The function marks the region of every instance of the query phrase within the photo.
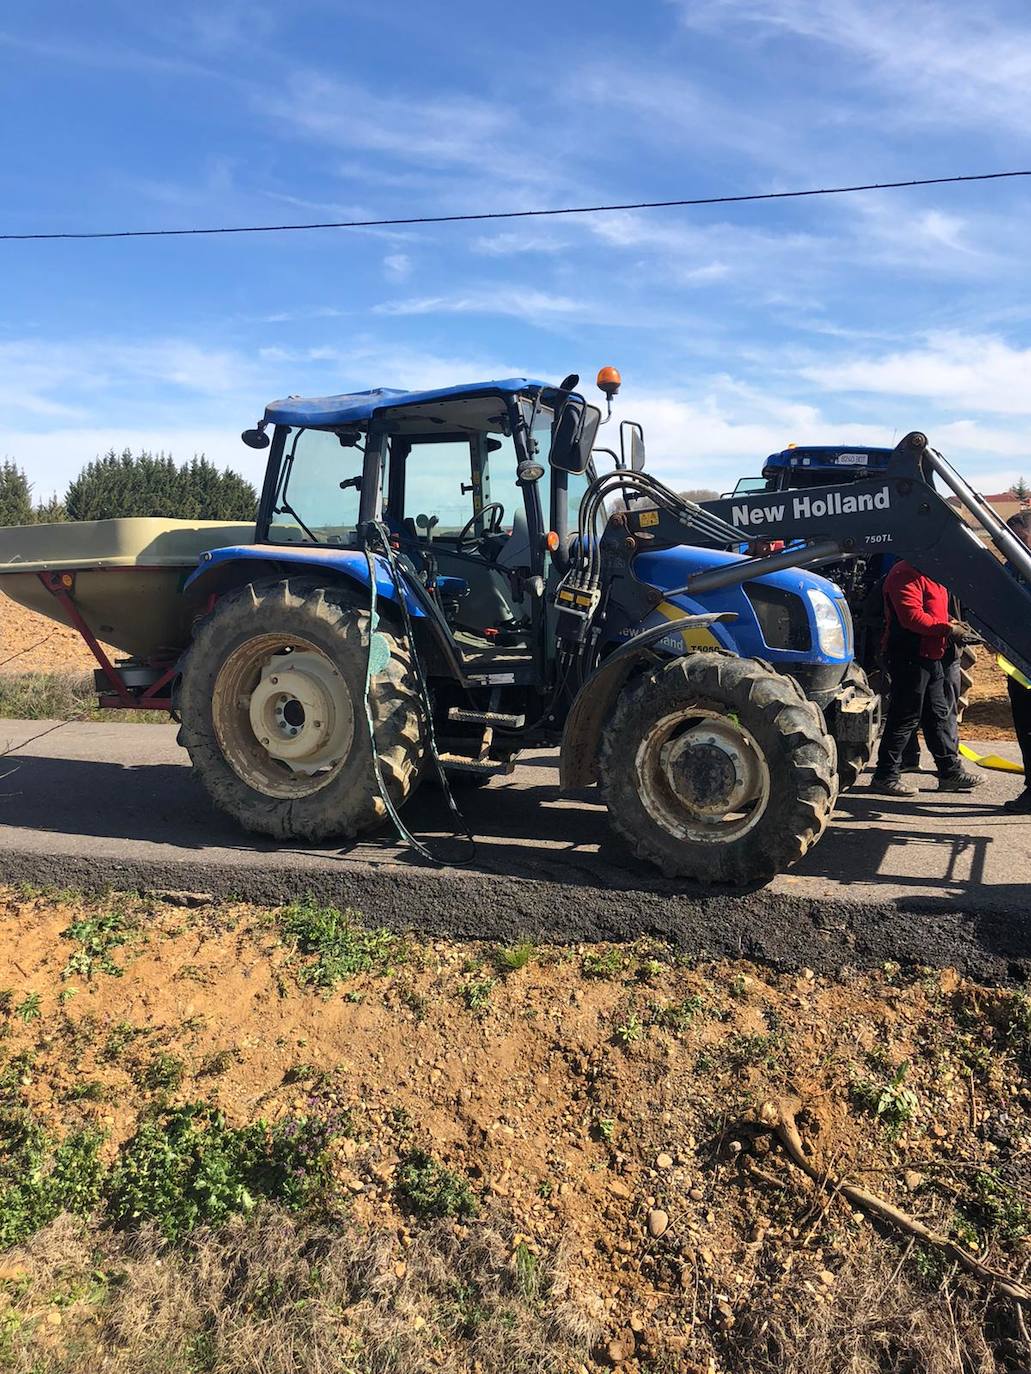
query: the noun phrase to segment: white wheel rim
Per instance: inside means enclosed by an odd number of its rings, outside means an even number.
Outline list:
[[[676,839],[713,845],[727,844],[740,838],[757,825],[769,805],[771,787],[768,763],[755,738],[735,717],[692,705],[657,720],[638,745],[634,761],[635,775],[640,799],[653,820]]]
[[[355,740],[355,714],[350,691],[332,660],[317,645],[298,637],[270,633],[247,640],[228,655],[215,679],[212,703],[213,726],[221,752],[238,777],[263,795],[285,799],[311,795],[329,783],[349,756]]]
[[[256,738],[272,757],[282,761],[295,772],[310,775],[337,764],[350,750],[354,732],[354,716],[349,695],[338,671],[324,655],[304,651],[270,655],[262,667],[260,682],[251,694],[248,715]]]

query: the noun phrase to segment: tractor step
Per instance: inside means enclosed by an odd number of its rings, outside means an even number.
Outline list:
[[[514,763],[486,758],[476,758],[466,755],[447,752],[438,754],[440,763],[447,769],[455,771],[471,772],[481,774],[494,774],[509,773],[513,771]]]
[[[453,707],[448,710],[448,721],[467,724],[479,724],[491,727],[503,727],[511,729],[521,729],[525,724],[525,715],[514,715],[495,712],[479,712]]]

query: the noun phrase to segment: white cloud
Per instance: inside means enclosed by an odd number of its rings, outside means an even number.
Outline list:
[[[892,92],[892,109],[905,121],[933,119],[937,124],[974,122],[995,127],[1004,123],[1024,135],[1031,115],[1031,27],[1026,10],[989,2],[979,6],[947,5],[938,0],[756,0],[673,0],[686,26],[710,31],[733,28],[751,41],[762,34],[805,40],[841,50],[855,64],[844,73],[846,82],[873,80]],[[862,107],[849,106],[851,118],[863,118]],[[883,120],[884,109],[869,112]]]
[[[384,272],[388,279],[397,282],[405,281],[412,272],[412,261],[410,255],[403,253],[395,253],[384,256],[383,263]]]
[[[502,164],[503,142],[511,128],[511,119],[504,109],[487,101],[461,95],[408,97],[385,95],[311,71],[296,70],[287,75],[282,95],[262,90],[262,106],[298,130],[342,149],[356,149],[400,156],[411,163],[430,162],[440,166],[461,165],[477,168]]]
[[[1031,348],[1014,347],[1000,338],[952,332],[928,336],[920,347],[897,350],[878,356],[814,364],[801,368],[801,375],[824,391],[869,393],[932,401],[949,415],[969,411],[981,414],[1010,415],[1031,415]]]
[[[549,317],[560,317],[590,319],[594,314],[592,307],[586,303],[569,297],[515,287],[485,287],[455,296],[430,296],[383,303],[375,307],[372,313],[385,316],[415,316],[445,314],[482,314],[506,316],[537,323]]]

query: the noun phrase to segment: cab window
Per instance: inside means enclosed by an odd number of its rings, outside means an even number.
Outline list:
[[[409,452],[407,440],[402,447],[392,448],[391,463],[403,463],[403,517],[415,521],[420,537],[425,534],[424,522],[419,518],[437,519],[432,528],[432,538],[456,537],[474,513],[472,482],[472,451],[468,439],[429,443],[411,442]]]
[[[301,429],[287,437],[279,483],[267,538],[273,543],[351,543],[356,535],[360,495],[356,485],[341,489],[341,482],[361,476],[364,458],[361,447],[341,445],[339,434],[325,430]]]

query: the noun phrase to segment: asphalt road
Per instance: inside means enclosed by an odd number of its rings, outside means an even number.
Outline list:
[[[210,806],[175,741],[175,726],[71,723],[19,748],[49,726],[45,721],[0,721],[0,749],[14,749],[0,764],[0,879],[92,888],[106,885],[196,891],[273,903],[307,892],[360,909],[371,922],[467,937],[585,939],[662,935],[692,953],[752,957],[778,965],[831,969],[894,959],[953,965],[989,980],[1031,977],[1031,821],[999,812],[999,803],[1019,789],[1020,777],[986,772],[986,785],[972,796],[938,795],[931,773],[917,779],[923,789],[911,802],[880,797],[860,787],[842,799],[828,834],[799,867],[758,891],[734,895],[667,880],[638,864],[610,837],[604,811],[590,791],[563,799],[557,791],[557,756],[541,751],[484,790],[458,794],[479,836],[475,858],[469,866],[430,867],[387,834],[344,847],[282,846],[248,835]],[[461,853],[449,836],[441,793],[426,787],[404,812],[409,826],[444,856]],[[988,752],[1012,753],[1013,746],[994,744]]]

